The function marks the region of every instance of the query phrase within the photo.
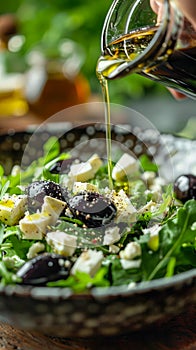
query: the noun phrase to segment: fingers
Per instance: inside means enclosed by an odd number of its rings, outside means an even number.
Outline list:
[[[181,100],[186,98],[187,96],[182,93],[180,93],[180,92],[175,90],[171,88],[168,88],[168,89],[172,95],[176,100]]]
[[[150,3],[151,7],[155,13],[158,13],[162,2],[164,1],[162,0],[150,0]]]

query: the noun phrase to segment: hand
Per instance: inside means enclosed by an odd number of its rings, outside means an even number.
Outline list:
[[[196,30],[196,7],[195,0],[175,0],[176,3],[181,11],[184,15],[189,21],[192,25],[195,30]],[[153,11],[159,15],[160,11],[161,13],[162,3],[165,1],[163,0],[150,0],[151,8],[152,6]]]
[[[182,12],[192,25],[195,30],[196,28],[196,11],[195,0],[175,0]],[[163,2],[165,0],[150,0],[150,3],[153,10],[158,15],[157,18],[157,22],[158,20],[158,23],[162,16]],[[183,94],[173,89],[169,88],[168,89],[176,99],[183,99],[187,97]]]

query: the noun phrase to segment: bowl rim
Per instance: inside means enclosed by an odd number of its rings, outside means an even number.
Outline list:
[[[130,287],[126,285],[106,287],[93,287],[89,292],[83,293],[74,293],[70,288],[58,287],[37,286],[23,285],[12,285],[0,286],[0,297],[3,296],[29,297],[33,299],[44,300],[54,300],[58,299],[63,300],[67,300],[88,299],[103,299],[113,297],[113,298],[121,296],[122,297],[132,297],[136,295],[140,295],[147,294],[153,291],[163,291],[172,288],[177,288],[181,286],[188,286],[196,282],[196,268],[183,272],[168,278],[164,277],[157,279],[140,283]]]

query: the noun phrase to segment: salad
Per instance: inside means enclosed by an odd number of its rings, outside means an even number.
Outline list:
[[[112,189],[108,185],[108,166],[97,154],[92,154],[85,162],[78,158],[72,158],[69,153],[60,153],[59,139],[51,138],[45,144],[44,155],[24,169],[16,164],[9,175],[5,175],[3,167],[0,167],[0,285],[15,285],[15,284],[69,288],[78,293],[88,292],[92,287],[126,286],[131,288],[140,283],[163,277],[167,278],[196,267],[195,251],[196,247],[196,176],[189,174],[179,176],[173,184],[167,184],[158,174],[158,167],[145,154],[136,159],[129,153],[121,154],[112,165]]]

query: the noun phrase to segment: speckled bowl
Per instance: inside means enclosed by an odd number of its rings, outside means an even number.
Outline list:
[[[157,321],[164,321],[182,311],[190,304],[196,303],[196,270],[194,269],[168,279],[161,279],[144,283],[129,289],[124,286],[104,289],[95,287],[89,294],[74,295],[70,290],[57,288],[19,286],[8,286],[0,288],[0,314],[3,319],[21,329],[42,332],[51,336],[64,337],[88,337],[96,335],[101,335],[105,336],[129,332],[144,327]],[[60,140],[62,150],[73,150],[74,154],[81,151],[85,154],[97,147],[105,138],[105,126],[100,124],[95,125],[87,125],[74,128],[65,126],[59,130],[52,127],[43,130],[39,129],[32,136],[32,132],[13,133],[0,136],[0,163],[6,165],[6,171],[9,172],[13,164],[20,164],[22,158],[22,165],[25,166],[41,153],[43,143],[54,133]],[[120,127],[112,126],[112,140],[117,144],[129,149],[137,156],[142,153],[147,153],[159,163],[160,169],[169,180],[183,172],[186,163],[186,172],[195,172],[195,162],[196,142],[168,135],[160,135],[154,131],[148,130],[142,133],[140,129],[134,130],[127,125]]]

